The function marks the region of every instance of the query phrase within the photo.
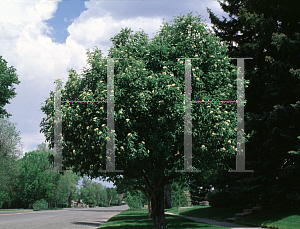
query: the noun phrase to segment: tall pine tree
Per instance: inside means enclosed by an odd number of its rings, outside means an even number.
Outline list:
[[[244,90],[247,103],[245,107],[245,133],[251,136],[246,145],[246,169],[254,169],[254,173],[234,173],[222,172],[216,180],[217,193],[211,200],[212,204],[218,205],[219,199],[223,196],[233,204],[294,204],[300,202],[300,180],[296,179],[300,174],[300,60],[300,2],[295,0],[286,1],[272,0],[226,0],[219,3],[223,10],[229,14],[229,18],[219,19],[209,8],[208,10],[215,34],[229,43],[229,57],[253,57],[254,59],[245,61],[245,79],[250,81],[250,86]]]

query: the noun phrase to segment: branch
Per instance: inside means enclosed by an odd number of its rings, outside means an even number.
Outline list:
[[[169,181],[180,176],[180,173],[176,174],[178,173],[175,173],[169,176],[167,176],[161,181],[163,182],[159,183],[159,185],[163,185],[167,183],[169,182],[167,181]]]
[[[138,185],[140,190],[144,193],[147,199],[149,198],[149,195],[145,188],[143,188],[140,184]]]
[[[152,188],[150,183],[147,177],[146,176],[145,174],[143,177],[143,178],[145,182],[145,187],[152,192],[154,192],[153,188]]]

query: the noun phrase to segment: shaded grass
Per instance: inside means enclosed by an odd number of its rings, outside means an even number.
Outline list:
[[[153,219],[148,219],[148,210],[135,210],[129,209],[111,218],[105,223],[98,228],[101,229],[130,229],[153,228]],[[166,219],[168,228],[180,228],[189,229],[193,228],[214,229],[226,229],[223,227],[210,225],[208,224],[195,222],[181,217],[168,215],[164,215]]]
[[[193,208],[190,208],[179,211],[177,207],[174,207],[170,209],[165,209],[166,212],[171,212],[171,213],[200,218],[205,218],[214,219],[218,221],[227,221],[227,218],[233,218],[236,213],[243,212],[243,209],[247,208],[247,206],[241,207],[217,208],[213,208],[210,206],[193,206]]]
[[[235,222],[242,224],[263,227],[270,227],[282,229],[300,229],[300,208],[289,208],[275,208],[267,210],[263,210],[252,215],[242,218],[237,218]],[[209,218],[214,219],[220,221],[225,221],[229,218],[234,217],[236,213],[240,213],[244,211],[242,210],[250,207],[241,207],[219,208],[215,208],[208,206],[195,206],[192,208],[183,210],[178,212],[178,208],[165,209],[167,212],[171,212],[177,214],[201,218]]]

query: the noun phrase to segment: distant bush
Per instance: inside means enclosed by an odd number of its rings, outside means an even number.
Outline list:
[[[42,199],[40,200],[36,200],[38,201],[34,202],[33,206],[33,210],[37,211],[40,210],[44,210],[48,209],[48,204],[46,200]]]
[[[142,207],[141,197],[141,193],[139,192],[133,193],[127,192],[126,195],[125,202],[127,203],[131,210],[132,209],[141,209]]]
[[[89,207],[93,208],[95,206],[93,205],[89,205]]]

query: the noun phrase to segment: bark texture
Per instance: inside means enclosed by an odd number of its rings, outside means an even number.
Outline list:
[[[165,208],[167,209],[172,208],[171,194],[171,190],[172,184],[167,184],[165,187]]]
[[[152,198],[148,198],[148,208],[149,212],[148,216],[149,218],[153,218],[152,210],[151,199]]]
[[[152,192],[150,196],[151,198],[152,217],[153,218],[154,228],[166,228],[167,224],[166,223],[164,212],[164,186],[158,186],[154,188],[154,192]]]

